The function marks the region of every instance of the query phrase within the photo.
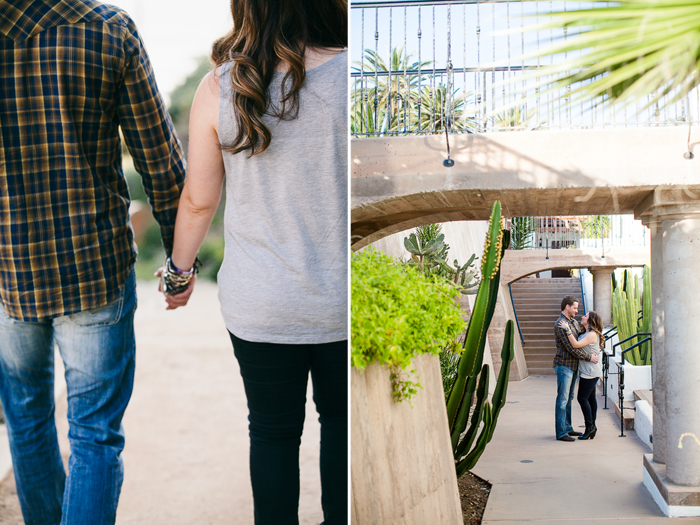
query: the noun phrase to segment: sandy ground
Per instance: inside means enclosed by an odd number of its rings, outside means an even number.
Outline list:
[[[138,287],[138,306],[136,318],[137,356],[135,389],[125,416],[126,447],[124,452],[125,478],[117,516],[117,524],[187,525],[222,524],[245,524],[253,522],[252,492],[249,484],[247,410],[243,386],[229,339],[221,318],[215,284],[200,281],[188,306],[174,311],[165,311],[165,305],[153,282],[139,282]],[[322,520],[318,462],[319,425],[309,390],[306,421],[300,456],[301,479],[300,524],[316,524]],[[22,522],[11,476],[0,485],[0,525],[15,525]],[[57,424],[64,456],[68,453],[65,393],[57,399]]]

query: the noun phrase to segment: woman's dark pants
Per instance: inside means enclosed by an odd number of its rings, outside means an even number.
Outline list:
[[[321,425],[320,463],[324,525],[347,524],[347,419],[348,341],[323,344],[294,345],[248,342],[231,335],[235,355],[239,363],[249,407],[250,465],[256,525],[274,525],[298,524],[299,482],[299,449],[304,422],[308,376],[311,372],[314,400]]]
[[[595,387],[598,380],[598,378],[587,379],[585,378],[580,378],[577,396],[577,400],[581,407],[586,425],[590,427],[595,425],[596,418],[597,406]]]

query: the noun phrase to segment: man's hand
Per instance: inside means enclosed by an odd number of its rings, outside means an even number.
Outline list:
[[[167,305],[166,310],[173,310],[182,306],[186,306],[191,295],[192,295],[197,277],[195,273],[192,277],[187,289],[182,293],[175,295],[164,294]],[[161,266],[153,275],[159,278],[158,287],[159,292],[163,292],[162,285],[162,279],[163,269]]]
[[[598,354],[596,353],[595,353],[591,355],[591,362],[595,364],[597,364],[599,360]]]

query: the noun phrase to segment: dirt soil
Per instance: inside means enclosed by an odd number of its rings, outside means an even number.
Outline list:
[[[470,472],[466,472],[463,476],[458,479],[458,484],[464,523],[464,525],[476,525],[481,524],[483,516],[487,503],[491,488],[491,484]]]
[[[21,513],[14,480],[14,477],[11,471],[8,476],[0,485],[0,524],[5,525],[24,525]]]

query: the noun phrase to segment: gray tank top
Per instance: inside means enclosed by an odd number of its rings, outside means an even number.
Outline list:
[[[347,339],[348,241],[348,140],[347,96],[348,59],[346,49],[325,63],[306,72],[306,80],[300,92],[298,118],[286,122],[267,115],[263,118],[271,132],[272,140],[267,150],[251,158],[247,152],[235,154],[223,153],[226,176],[225,249],[224,261],[218,274],[219,294],[224,321],[229,331],[244,340],[285,344],[319,344]],[[221,70],[218,131],[221,144],[232,143],[237,131],[229,73],[232,63],[226,63]],[[282,74],[276,72],[269,91],[271,100],[279,108]]]
[[[602,377],[602,356],[599,355],[599,361],[595,364],[589,361],[579,360],[579,376],[587,379],[598,378]],[[581,350],[590,355],[601,352],[600,346],[597,341],[596,343],[587,345],[581,348]],[[589,332],[586,332],[579,337],[579,340],[587,334]]]

